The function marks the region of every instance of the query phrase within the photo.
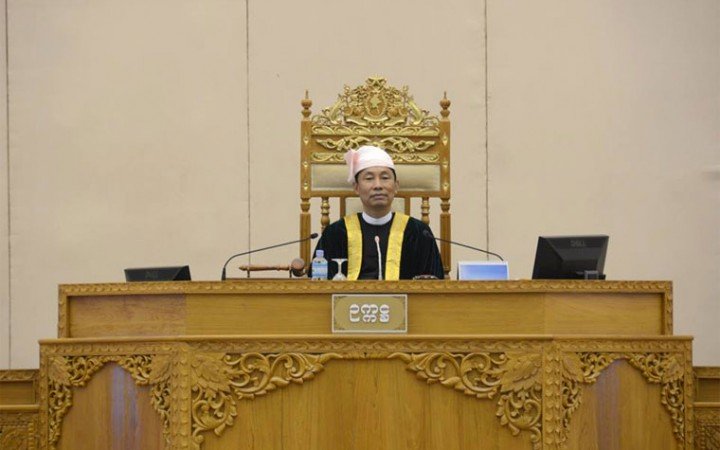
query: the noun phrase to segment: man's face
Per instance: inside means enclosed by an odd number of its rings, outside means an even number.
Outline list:
[[[358,174],[356,183],[354,185],[354,190],[361,200],[366,212],[384,215],[390,212],[391,205],[398,190],[399,186],[393,172],[390,168],[377,166],[364,169]]]

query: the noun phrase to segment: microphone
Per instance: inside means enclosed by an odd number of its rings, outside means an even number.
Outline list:
[[[431,232],[427,229],[423,231],[423,235],[428,238],[437,240],[441,242],[446,242],[451,244],[456,245],[470,249],[485,253],[486,254],[495,256],[502,261],[505,261],[499,254],[489,251],[471,246],[457,242],[440,238],[433,236]]]
[[[380,240],[379,236],[375,235],[374,240],[376,245],[378,257],[378,280],[383,280],[382,263],[382,256],[380,246]]]
[[[318,234],[313,232],[311,235],[301,239],[291,241],[262,248],[248,251],[236,254],[230,257],[225,263],[222,270],[221,279],[222,281],[226,280],[226,269],[229,262],[233,259],[237,257],[275,248],[293,244],[298,243],[317,238]]]

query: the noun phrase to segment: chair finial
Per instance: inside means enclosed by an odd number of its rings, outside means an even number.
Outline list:
[[[441,110],[441,115],[444,119],[448,117],[450,113],[448,109],[451,103],[447,98],[447,93],[445,90],[443,99],[439,102],[439,103],[442,109]]]
[[[310,114],[311,116],[311,111],[310,107],[312,106],[312,102],[309,97],[309,92],[306,88],[305,93],[305,97],[301,102],[302,108],[303,106],[302,114],[304,118],[309,118]]]

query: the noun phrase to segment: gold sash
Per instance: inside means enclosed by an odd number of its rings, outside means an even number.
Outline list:
[[[409,216],[396,212],[390,230],[385,266],[385,280],[398,280],[400,273],[400,265],[403,239],[406,226],[409,220]],[[362,263],[362,233],[359,219],[357,214],[351,214],[344,218],[347,231],[348,247],[348,280],[357,280],[359,276]]]

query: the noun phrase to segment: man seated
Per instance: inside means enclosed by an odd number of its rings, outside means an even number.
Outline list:
[[[421,221],[403,214],[391,212],[392,203],[399,187],[392,159],[384,150],[373,146],[364,146],[356,150],[350,150],[344,156],[349,169],[348,182],[352,184],[363,205],[363,212],[349,215],[331,224],[324,230],[316,248],[324,250],[324,256],[329,261],[335,258],[347,258],[347,276],[348,280],[367,279],[383,279],[387,280],[410,279],[422,275],[428,275],[443,279],[444,273],[439,251],[429,227]],[[328,277],[332,278],[337,272],[337,265],[330,263],[328,269]],[[378,246],[382,257],[378,259]]]

